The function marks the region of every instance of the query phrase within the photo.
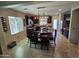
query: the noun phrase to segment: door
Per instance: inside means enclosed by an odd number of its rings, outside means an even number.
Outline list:
[[[70,24],[70,37],[69,37],[71,42],[76,43],[78,43],[79,37],[79,9],[72,11],[72,18]]]

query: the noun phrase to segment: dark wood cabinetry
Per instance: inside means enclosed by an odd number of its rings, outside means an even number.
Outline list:
[[[25,16],[26,21],[26,25],[28,25],[28,22],[30,18],[34,24],[36,24],[40,21],[39,20],[36,16]]]
[[[61,25],[63,25],[62,28],[62,34],[68,38],[69,33],[69,29],[70,19],[70,14],[64,14],[63,24]]]
[[[28,24],[28,16],[25,16],[25,22],[27,26]]]
[[[32,20],[34,24],[39,24],[39,21],[40,17],[47,17],[47,23],[51,23],[52,21],[52,17],[50,16],[25,16],[26,21],[26,25],[28,25],[28,20],[31,19]]]
[[[38,24],[39,22],[39,20],[38,16],[33,16],[33,18],[34,24]]]
[[[53,17],[49,16],[47,21],[48,23],[52,23],[52,18]]]

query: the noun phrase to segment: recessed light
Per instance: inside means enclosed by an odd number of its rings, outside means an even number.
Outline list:
[[[24,10],[29,10],[26,8],[24,8]]]
[[[62,9],[59,9],[59,11],[62,11]]]

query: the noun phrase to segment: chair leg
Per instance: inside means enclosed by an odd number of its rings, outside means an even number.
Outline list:
[[[31,48],[31,44],[30,42],[30,46]]]
[[[41,45],[41,49],[43,49],[43,45]]]
[[[36,49],[36,45],[35,43],[35,47]]]
[[[54,40],[54,44],[56,47],[56,42]]]
[[[47,49],[48,51],[48,46]]]
[[[46,43],[47,51],[49,49],[49,45],[47,44]]]

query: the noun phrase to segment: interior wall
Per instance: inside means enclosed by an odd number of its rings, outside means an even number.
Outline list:
[[[55,19],[59,21],[59,14],[57,15],[53,15],[52,18],[52,28],[53,26],[53,20],[55,20]],[[58,25],[57,28],[59,27]]]
[[[1,49],[3,52],[4,55],[5,53],[7,49],[6,50],[7,46],[6,48],[6,43],[4,39],[3,31],[1,21],[0,19],[0,41]]]
[[[53,15],[53,17],[51,18],[55,19],[59,19],[59,15]]]
[[[8,31],[6,32],[3,31],[1,21],[0,22],[0,41],[2,46],[1,46],[3,51],[6,50],[7,50],[7,45],[13,41],[16,41],[17,43],[26,38],[26,26],[24,27],[24,31],[18,33],[14,35],[11,35],[10,30],[9,24],[7,16],[13,16],[22,17],[24,19],[26,14],[24,13],[19,12],[11,9],[0,9],[0,16],[4,16],[6,18],[8,25],[7,23],[8,29]],[[5,53],[4,51],[3,53]]]

